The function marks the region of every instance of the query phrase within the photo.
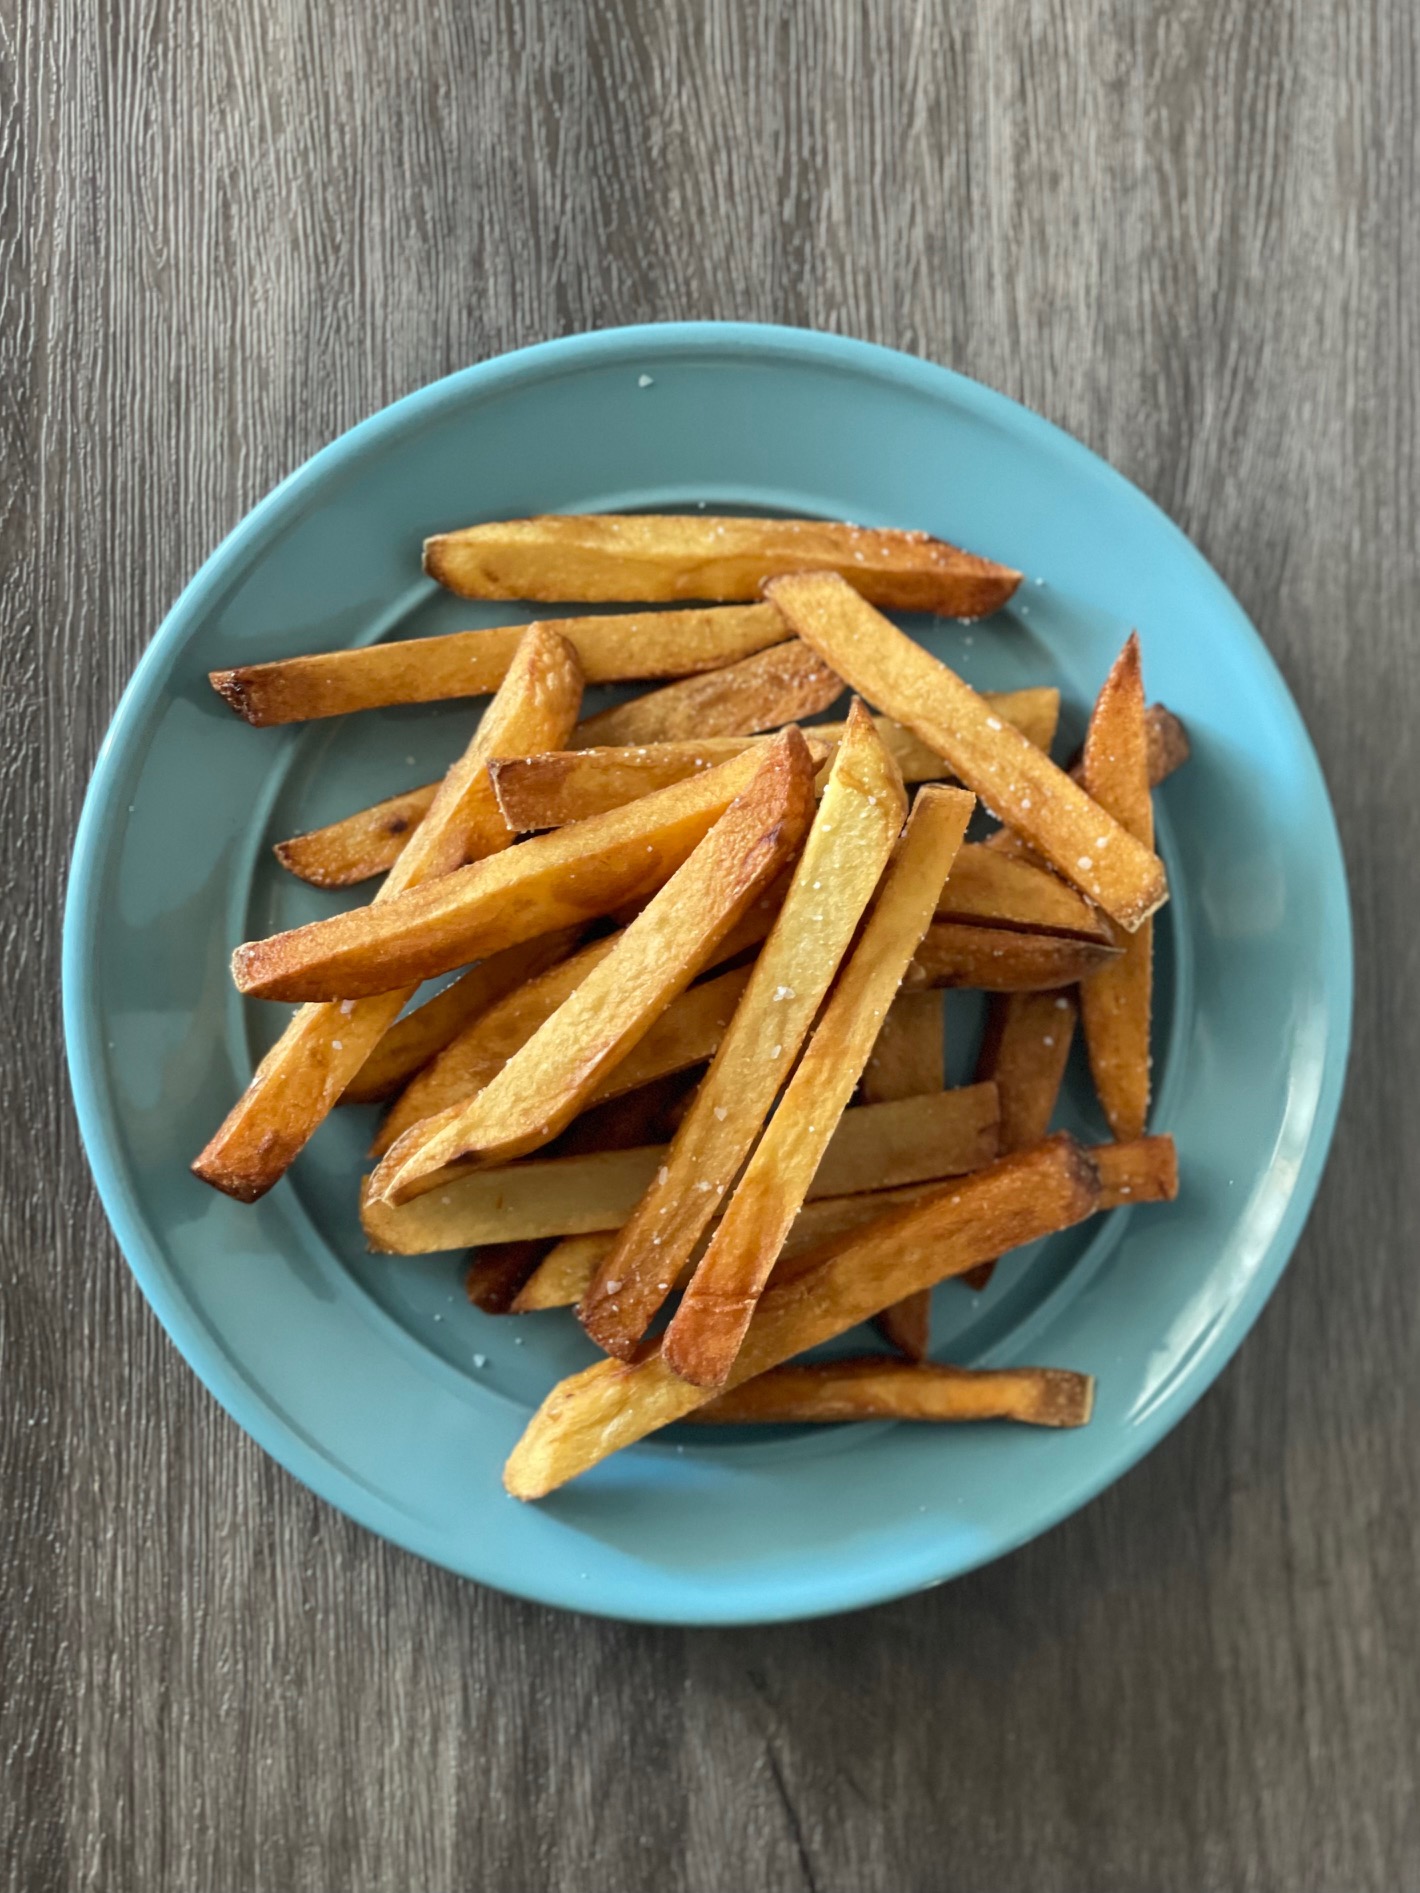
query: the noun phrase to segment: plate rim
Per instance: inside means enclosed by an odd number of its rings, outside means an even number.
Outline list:
[[[529,345],[467,366],[410,392],[339,435],[290,472],[222,537],[164,615],[121,693],[97,753],[74,835],[64,910],[61,953],[62,1017],[71,1087],[85,1155],[122,1255],[159,1322],[199,1381],[235,1423],[303,1485],[373,1533],[455,1573],[533,1602],[613,1619],[690,1627],[804,1620],[891,1601],[967,1574],[1041,1536],[1125,1475],[1179,1423],[1226,1368],[1277,1286],[1310,1213],[1332,1148],[1350,1053],[1354,1005],[1354,937],[1345,858],[1325,771],[1277,661],[1220,575],[1148,494],[1065,430],[1008,396],[945,366],[885,346],[814,329],[748,322],[672,321],[600,328]],[[1314,1117],[1298,1174],[1262,1259],[1223,1331],[1202,1350],[1186,1377],[1086,1475],[1032,1511],[1029,1521],[964,1559],[943,1551],[935,1574],[888,1573],[879,1565],[840,1568],[830,1594],[807,1599],[782,1587],[759,1600],[677,1601],[682,1581],[670,1573],[655,1589],[621,1584],[622,1600],[582,1601],[571,1582],[530,1569],[515,1589],[454,1562],[408,1517],[395,1530],[377,1514],[366,1490],[313,1449],[252,1387],[209,1337],[201,1319],[174,1286],[131,1191],[110,1127],[90,970],[129,727],[155,708],[169,661],[179,653],[191,620],[226,583],[230,562],[257,556],[294,496],[319,484],[380,441],[418,425],[471,392],[498,393],[528,378],[605,364],[639,352],[661,356],[708,351],[754,359],[799,361],[888,380],[935,399],[946,399],[1101,478],[1169,535],[1273,679],[1293,739],[1314,768],[1326,819],[1324,885],[1338,904],[1340,950],[1326,953],[1323,983],[1328,1039]]]

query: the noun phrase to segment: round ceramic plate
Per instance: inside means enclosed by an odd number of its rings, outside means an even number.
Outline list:
[[[454,1570],[527,1597],[608,1615],[686,1623],[786,1619],[866,1604],[955,1576],[1020,1544],[1077,1508],[1141,1457],[1207,1388],[1248,1330],[1292,1249],[1315,1192],[1339,1102],[1351,1006],[1351,948],[1343,863],[1318,761],[1277,669],[1219,578],[1152,504],[1083,447],[1011,402],[938,367],[837,337],[748,326],[690,325],[620,330],[551,343],[472,368],[395,404],[315,457],[257,508],[205,565],[166,620],[126,692],[100,756],[77,838],[65,931],[65,1017],[79,1120],[106,1208],[142,1289],[188,1361],[234,1418],[297,1477],[370,1528]],[[372,1114],[340,1111],[267,1200],[244,1208],[193,1180],[187,1164],[241,1089],[285,1010],[237,999],[226,970],[234,943],[332,911],[340,897],[298,885],[273,864],[270,843],[430,777],[466,742],[472,705],[425,706],[281,730],[245,727],[207,687],[209,668],[533,615],[450,598],[420,574],[424,534],[502,515],[695,508],[774,511],[928,529],[1028,574],[1010,609],[975,627],[907,619],[905,626],[982,688],[1056,681],[1066,694],[1062,755],[1130,627],[1141,629],[1148,692],[1187,720],[1195,756],[1156,798],[1173,899],[1160,920],[1155,1127],[1177,1137],[1184,1185],[1177,1204],[1111,1215],[1008,1258],[985,1296],[948,1283],[935,1294],[934,1350],[944,1361],[1065,1365],[1099,1377],[1094,1421],[1080,1432],[869,1425],[784,1431],[678,1429],[635,1447],[536,1507],[506,1497],[499,1471],[534,1405],[590,1353],[570,1313],[493,1320],[465,1303],[459,1256],[387,1259],[365,1254],[354,1199]],[[1079,1070],[1070,1079],[1066,1122],[1099,1136]],[[952,1038],[969,1050],[965,996]]]

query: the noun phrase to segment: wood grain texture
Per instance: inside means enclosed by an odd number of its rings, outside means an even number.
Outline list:
[[[1420,1562],[1417,1013],[1417,407],[1420,401],[1417,16],[1409,0],[994,0],[953,8],[934,0],[502,0],[498,3],[0,0],[0,616],[4,885],[0,937],[14,1028],[0,1067],[0,1879],[11,1888],[128,1889],[801,1889],[1391,1889],[1420,1883]],[[803,322],[903,346],[972,373],[1062,422],[1154,496],[1217,565],[1276,653],[1321,748],[1348,848],[1361,965],[1350,1098],[1319,1205],[1281,1289],[1220,1385],[1140,1470],[1040,1544],[939,1592],[825,1625],[688,1635],[567,1619],[451,1579],[369,1537],[293,1484],[219,1413],[169,1346],[125,1271],[94,1200],[68,1102],[58,1019],[58,924],[66,856],[85,780],[117,694],[165,607],[206,552],[285,471],[375,406],[503,347],[610,322],[701,315]]]

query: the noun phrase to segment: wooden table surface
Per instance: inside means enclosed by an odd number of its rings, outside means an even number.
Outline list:
[[[986,4],[755,0],[392,0],[4,1],[0,6],[0,594],[3,598],[3,961],[12,1033],[0,1069],[0,1493],[0,1861],[10,1888],[677,1890],[1395,1889],[1420,1885],[1420,1281],[1414,1224],[1420,1119],[1417,534],[1420,260],[1416,16],[1409,0],[991,0]],[[373,1539],[293,1483],[218,1410],[169,1346],[122,1264],[91,1189],[63,1074],[58,1002],[59,915],[69,845],[91,762],[121,687],[172,597],[216,541],[283,474],[370,410],[451,369],[534,339],[625,321],[694,316],[771,318],[885,341],[964,370],[1061,422],[1153,496],[1219,568],[1277,656],[1317,741],[1335,797],[1353,880],[1360,985],[1349,1096],[1322,1196],[1285,1280],[1241,1354],[1193,1415],[1125,1481],[1042,1542],[937,1593],[827,1623],[718,1633],[641,1629],[557,1615],[461,1582]]]

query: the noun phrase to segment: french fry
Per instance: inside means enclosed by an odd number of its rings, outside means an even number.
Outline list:
[[[1060,694],[1055,687],[1031,687],[1011,692],[983,693],[993,712],[1013,724],[1037,747],[1048,751],[1058,726]],[[913,734],[888,716],[878,716],[873,719],[879,735],[897,763],[906,785],[939,779],[952,773],[944,760]],[[828,723],[813,726],[813,733],[832,743],[842,737],[843,723]]]
[[[493,773],[494,786],[505,821],[520,833],[552,828],[603,813],[729,760],[752,746],[762,750],[772,736],[723,738],[553,752],[500,762]],[[832,754],[832,746],[814,733],[803,732],[816,768]]]
[[[843,1113],[809,1195],[855,1196],[883,1191],[974,1170],[994,1160],[998,1153],[998,1108],[994,1085],[972,1084],[930,1095],[859,1106]]]
[[[663,1349],[666,1360],[682,1376],[708,1388],[724,1385],[786,1236],[806,1196],[832,1132],[856,1086],[912,954],[928,925],[974,806],[974,798],[958,790],[932,786],[921,790],[862,930],[778,1106],[736,1184],[721,1221],[665,1334]]]
[[[555,1242],[515,1297],[510,1313],[522,1314],[575,1306],[585,1292],[597,1268],[615,1241],[615,1229],[563,1237]]]
[[[796,1363],[773,1368],[720,1395],[685,1417],[697,1423],[760,1424],[847,1422],[877,1419],[941,1422],[1004,1420],[1049,1427],[1078,1427],[1089,1423],[1095,1385],[1090,1375],[1065,1370],[1031,1367],[979,1370],[940,1365],[911,1365],[874,1355],[819,1363]]]
[[[844,691],[842,680],[804,643],[793,638],[719,670],[702,672],[609,708],[579,725],[574,738],[576,747],[621,746],[749,735],[814,715],[831,705]]]
[[[787,1280],[823,1253],[830,1242],[852,1234],[889,1211],[924,1200],[939,1188],[940,1176],[893,1187],[875,1188],[809,1200],[802,1206],[775,1264],[774,1280]],[[949,1097],[956,1100],[953,1114],[958,1122],[945,1126],[946,1139],[957,1144],[951,1164],[956,1175],[986,1167],[999,1155],[995,1131],[994,1104],[989,1087],[964,1087],[934,1095],[931,1107],[920,1106],[917,1122],[908,1135],[920,1136],[928,1124],[942,1121],[942,1108],[934,1101]],[[978,1128],[969,1143],[960,1122],[966,1111],[979,1112]],[[864,1108],[880,1120],[887,1105],[902,1106],[907,1100],[884,1100],[884,1106],[862,1108],[848,1115],[861,1116]],[[929,1162],[923,1152],[914,1164],[899,1166],[898,1173],[911,1168],[924,1178]]]
[[[1083,1220],[1098,1205],[1099,1181],[1090,1160],[1070,1139],[1061,1136],[945,1187],[922,1202],[879,1218],[837,1252],[762,1296],[730,1376],[732,1388],[864,1321],[889,1304],[1014,1246],[1037,1239]],[[613,1453],[706,1404],[709,1394],[676,1375],[653,1343],[635,1362],[604,1360],[558,1384],[539,1408],[504,1467],[505,1488],[526,1501],[543,1496]]]
[[[1191,758],[1191,747],[1185,726],[1177,716],[1161,704],[1153,704],[1146,711],[1147,750],[1150,786],[1157,787]],[[981,846],[1042,865],[1040,858],[1010,827],[1002,827],[990,833]],[[1069,772],[1075,780],[1082,781],[1081,765],[1077,761]],[[1011,718],[1022,727],[1026,727],[1019,718]]]
[[[507,825],[525,833],[588,818],[729,759],[751,744],[768,740],[762,736],[722,736],[662,742],[644,740],[611,748],[586,748],[500,761],[492,770],[495,789]],[[887,717],[877,717],[873,723],[907,783],[935,780],[949,773],[947,765],[907,731]],[[999,713],[1047,743],[1058,715],[1059,691],[1041,688],[987,697]],[[827,759],[846,728],[845,723],[809,726],[803,733],[819,761]],[[662,701],[670,692],[638,700],[638,715],[654,712],[661,722],[680,713]],[[1061,891],[1088,912],[1070,889]]]
[[[902,1204],[917,1201],[937,1187],[932,1182],[809,1200],[802,1206],[775,1265],[774,1279],[787,1279],[793,1260],[833,1236],[843,1234]],[[577,1304],[616,1239],[616,1230],[562,1237],[549,1250],[519,1291],[510,1312],[522,1314]],[[689,1280],[703,1247],[686,1264],[673,1287],[683,1288]],[[992,1151],[982,1161],[991,1161]]]
[[[938,900],[936,913],[940,920],[976,922],[1058,934],[1074,934],[1111,945],[1114,935],[1095,909],[1049,869],[993,851],[980,844],[967,844],[960,850]]]
[[[1085,1043],[1096,1090],[1112,1135],[1122,1141],[1143,1135],[1150,1099],[1150,1034],[1152,1010],[1152,924],[1147,920],[1124,941],[1121,955],[1081,984],[1081,1012]],[[1154,836],[1146,708],[1137,633],[1131,635],[1105,682],[1088,727],[1081,764],[1086,790],[1140,843],[1152,849]]]
[[[564,1157],[548,1157],[472,1175],[445,1191],[433,1192],[400,1206],[391,1206],[369,1196],[367,1178],[361,1193],[361,1220],[370,1250],[388,1254],[423,1254],[518,1240],[532,1240],[616,1228],[624,1221],[664,1157],[665,1147],[658,1145]]]
[[[618,936],[611,935],[591,943],[511,993],[464,1029],[417,1075],[391,1107],[371,1148],[370,1155],[381,1158],[410,1127],[476,1095],[612,950]],[[739,923],[719,945],[716,962],[729,960],[762,941],[772,926],[782,900],[783,886],[773,886],[757,899]],[[652,1074],[643,1065],[635,1082],[643,1082]]]
[[[266,726],[342,715],[373,708],[469,697],[490,693],[500,686],[527,626],[511,625],[297,657],[209,673],[210,684],[237,714],[253,725]],[[772,605],[734,607],[546,620],[575,648],[587,684],[679,676],[732,663],[789,636]]]
[[[936,1191],[935,1183],[918,1183],[905,1186],[809,1200],[801,1209],[777,1261],[772,1279],[776,1284],[791,1279],[803,1266],[817,1266],[812,1252],[835,1238],[846,1236],[894,1208],[921,1201]],[[1172,1137],[1152,1136],[1131,1143],[1096,1146],[1088,1152],[1101,1176],[1100,1210],[1176,1199],[1178,1188],[1177,1159]],[[613,1230],[561,1238],[549,1250],[514,1298],[511,1311],[519,1314],[575,1305],[616,1238]],[[685,1287],[698,1256],[688,1263],[674,1286]],[[887,1308],[877,1318],[878,1326],[895,1345],[901,1345],[886,1327]],[[931,1298],[928,1289],[892,1307],[911,1306],[920,1297]],[[958,1278],[969,1285],[979,1269],[969,1269]],[[995,1268],[994,1260],[977,1268]]]
[[[1176,1150],[1172,1136],[1152,1135],[1135,1140],[1094,1147],[1090,1154],[1101,1177],[1101,1208],[1120,1208],[1135,1204],[1176,1200],[1179,1184]]]
[[[751,967],[743,966],[702,981],[679,995],[654,1023],[632,1052],[605,1075],[593,1096],[597,1100],[608,1100],[658,1079],[708,1062],[717,1050],[750,977]]]
[[[505,1241],[623,1230],[645,1192],[668,1162],[668,1147],[657,1146],[574,1157],[545,1157],[479,1173],[395,1207],[362,1192],[362,1221],[371,1249],[394,1254],[418,1254]],[[843,1114],[809,1191],[812,1198],[847,1197],[968,1173],[992,1161],[996,1153],[996,1102],[994,1086],[976,1084],[924,1098],[850,1109]]]
[[[371,1146],[370,1155],[381,1158],[414,1126],[439,1114],[480,1092],[613,948],[619,935],[610,935],[590,942],[515,988],[464,1027],[412,1079],[390,1107]]]
[[[872,704],[907,727],[952,765],[954,773],[1077,887],[1127,930],[1135,929],[1167,899],[1166,877],[1156,854],[1127,831],[945,665],[910,640],[834,573],[777,578],[765,590],[797,634]]]
[[[388,869],[401,852],[439,785],[432,783],[405,792],[310,833],[276,844],[277,857],[288,870],[313,884],[331,887],[350,886]],[[589,780],[579,775],[575,784],[576,804],[571,804],[572,784],[559,789],[552,800],[555,772],[573,752],[557,752],[558,763],[544,771],[545,758],[523,758],[500,764],[495,778],[501,805],[510,826],[525,832],[598,813],[615,805],[610,777],[601,784],[601,806],[589,806]],[[1060,694],[1054,687],[1028,687],[1014,692],[984,693],[994,713],[1013,723],[1040,748],[1049,749],[1058,721]],[[880,716],[874,723],[908,784],[938,779],[950,773],[944,761],[893,720]],[[662,780],[654,780],[665,761],[655,753],[663,745],[653,736],[619,753],[628,761],[637,756],[636,771],[622,775],[623,802],[680,777],[667,772]],[[757,739],[745,734],[690,740],[693,752],[722,761]],[[835,744],[842,737],[843,723],[815,725],[804,732],[809,743]]]
[[[507,826],[521,833],[558,827],[611,810],[652,791],[669,786],[735,757],[747,748],[773,740],[763,735],[563,750],[501,761],[493,773],[495,791]],[[820,761],[828,752],[826,745],[821,748]]]
[[[504,1314],[508,1312],[519,1289],[537,1267],[547,1249],[546,1242],[512,1242],[484,1246],[472,1258],[465,1275],[465,1291],[469,1301],[485,1313]]]
[[[749,967],[741,967],[701,981],[673,999],[630,1053],[606,1072],[580,1111],[559,1138],[559,1152],[586,1115],[653,1084],[707,1063],[715,1052],[749,978]],[[477,1083],[459,1102],[419,1118],[392,1140],[379,1152],[391,1164],[401,1144],[417,1151],[420,1140],[415,1134],[447,1121],[482,1093]],[[441,1172],[435,1188],[453,1180],[454,1172]],[[631,1143],[656,1141],[649,1137],[637,1137]],[[380,1175],[394,1175],[382,1165]],[[487,1167],[473,1162],[467,1169]],[[376,1192],[385,1194],[377,1180]],[[605,1147],[588,1143],[587,1148]]]
[[[835,974],[901,829],[906,802],[899,774],[862,706],[855,703],[788,894],[729,1029],[673,1143],[667,1163],[626,1225],[579,1308],[579,1317],[595,1341],[610,1352],[628,1354],[635,1346],[746,1158]]]
[[[992,1002],[975,1073],[979,1082],[995,1082],[999,1096],[1002,1152],[1025,1148],[1042,1140],[1047,1134],[1064,1076],[1078,1011],[1073,993],[1067,992],[1017,992],[998,996]]]
[[[401,793],[330,824],[274,844],[274,852],[280,864],[298,878],[318,887],[337,888],[355,885],[391,868],[412,838],[414,832],[435,799],[440,783],[432,782]]]
[[[1191,759],[1191,746],[1186,727],[1179,717],[1162,704],[1154,703],[1144,710],[1145,748],[1149,785],[1154,789]],[[1084,786],[1084,753],[1083,747],[1070,766],[1069,774]]]
[[[799,731],[792,726],[764,750],[755,776],[676,873],[620,936],[612,950],[477,1096],[410,1130],[389,1152],[372,1182],[373,1192],[396,1204],[479,1168],[527,1155],[559,1134],[690,983],[802,840],[814,810],[814,763]]]
[[[1019,573],[919,532],[887,531],[810,519],[635,515],[551,516],[478,525],[426,539],[424,563],[429,575],[463,596],[557,602],[668,602],[687,599],[735,601],[756,598],[765,579],[776,573],[831,570],[841,572],[865,596],[886,607],[975,619],[1007,603],[1019,583]]]
[[[415,990],[408,985],[332,1006],[303,1006],[261,1063],[243,1095],[191,1168],[196,1176],[243,1201],[255,1201],[277,1181],[332,1108]],[[461,759],[450,768],[414,843],[401,858],[366,914],[410,897],[463,862],[497,854],[513,840],[494,799],[486,766],[492,756],[539,742],[561,742],[576,719],[583,687],[573,648],[552,629],[534,626],[524,637],[502,685]]]
[[[1118,947],[1073,936],[1026,933],[1006,928],[951,922],[936,922],[928,929],[909,969],[908,987],[958,987],[994,992],[1049,990],[1076,983],[1118,956]]]
[[[945,1047],[944,1002],[941,990],[901,991],[891,1003],[862,1073],[860,1088],[865,1103],[876,1103],[941,1092],[945,1087]]]
[[[581,935],[575,927],[524,942],[473,966],[410,1013],[397,1020],[380,1039],[342,1095],[341,1104],[376,1103],[394,1094],[478,1017],[503,998],[573,952]]]
[[[887,1102],[906,1097],[939,1093],[945,1088],[945,999],[941,990],[900,991],[891,1004],[862,1075],[860,1090],[866,1102]],[[922,1291],[882,1311],[876,1322],[885,1339],[909,1360],[923,1361],[930,1343],[931,1292]]]
[[[991,1002],[976,1068],[977,1081],[996,1083],[1000,1104],[1000,1140],[1003,1153],[1029,1147],[1046,1137],[1059,1094],[1079,1011],[1072,991],[995,995]],[[988,1285],[996,1265],[992,1260],[963,1276],[963,1282],[978,1293]]]
[[[617,1232],[613,1229],[563,1237],[554,1243],[517,1295],[510,1312],[522,1314],[574,1306],[580,1301],[602,1261],[615,1243]],[[674,1286],[682,1287],[694,1265],[693,1260],[686,1264]]]
[[[293,1000],[354,998],[441,973],[547,932],[583,923],[657,890],[675,872],[759,766],[755,752],[747,751],[730,762],[599,817],[529,839],[520,846],[361,908],[237,948],[232,960],[238,990],[253,996]]]

